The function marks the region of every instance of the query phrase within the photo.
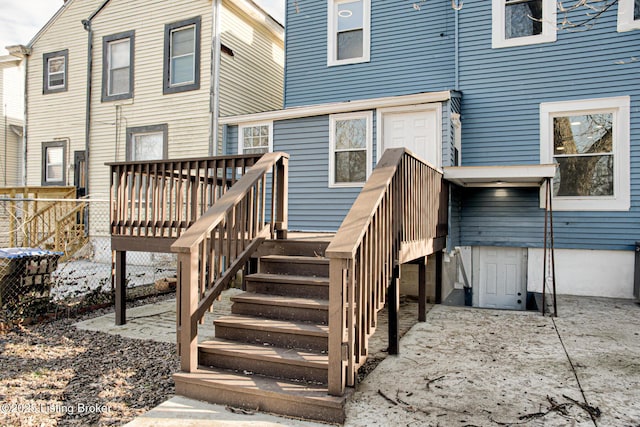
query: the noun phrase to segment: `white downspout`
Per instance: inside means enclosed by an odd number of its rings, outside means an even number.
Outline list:
[[[219,111],[220,107],[219,100],[220,74],[220,65],[221,61],[220,54],[220,45],[221,47],[220,35],[221,31],[220,26],[220,20],[221,0],[213,0],[212,5],[212,50],[211,67],[210,90],[210,127],[209,150],[209,156],[218,155],[218,143]]]

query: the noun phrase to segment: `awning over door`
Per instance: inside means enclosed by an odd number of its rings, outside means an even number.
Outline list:
[[[555,177],[556,168],[555,164],[544,164],[542,165],[525,165],[503,166],[468,166],[444,167],[444,178],[448,181],[463,187],[538,187],[544,183],[546,179]]]

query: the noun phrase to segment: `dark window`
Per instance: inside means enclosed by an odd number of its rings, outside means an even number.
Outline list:
[[[41,185],[46,186],[58,185],[61,186],[66,185],[66,143],[63,141],[54,141],[50,142],[42,142],[42,176]]]
[[[134,44],[135,38],[134,31],[127,32],[103,37],[103,53],[102,100],[107,101],[131,98],[133,96],[134,56]]]
[[[56,51],[58,52],[45,53],[43,56],[43,94],[52,93],[67,91],[68,69],[68,50]]]
[[[159,160],[166,158],[167,154],[168,140],[168,124],[153,125],[140,127],[133,127],[127,128],[126,155],[126,161],[132,161]]]
[[[199,89],[200,85],[200,37],[201,17],[196,17],[191,19],[165,25],[164,46],[164,68],[163,72],[164,82],[163,92],[165,94]]]
[[[505,39],[524,37],[542,34],[542,18],[543,0],[506,0],[505,5]]]
[[[634,20],[640,20],[640,0],[635,0],[634,3]]]

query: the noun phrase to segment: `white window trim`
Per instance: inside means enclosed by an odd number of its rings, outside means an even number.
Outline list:
[[[127,90],[122,92],[114,92],[112,89],[112,72],[116,70],[121,70],[126,68],[130,77],[131,62],[130,64],[131,53],[130,55],[132,46],[131,45],[131,40],[130,36],[125,38],[109,41],[107,45],[108,58],[107,59],[107,96],[109,97],[127,94],[131,92],[131,81],[129,81],[129,86]],[[119,44],[125,43],[125,42],[129,44],[129,63],[126,67],[122,67],[114,68],[112,64],[112,49],[114,45]]]
[[[169,83],[171,87],[177,87],[194,84],[196,81],[196,67],[197,63],[196,59],[197,49],[196,45],[197,43],[197,29],[195,24],[191,24],[176,28],[175,28],[170,31],[169,38],[170,47],[169,48],[169,73],[170,79]],[[192,76],[191,80],[175,83],[171,83],[172,75],[174,77],[173,60],[177,58],[182,58],[192,56]],[[180,55],[174,55],[173,38],[174,34],[186,30],[193,30],[193,44],[191,53]]]
[[[345,188],[362,187],[372,172],[373,130],[373,111],[358,112],[337,114],[329,115],[329,177],[328,188]],[[366,173],[365,182],[336,183],[335,180],[335,121],[341,120],[364,119],[366,120]]]
[[[568,101],[540,103],[540,164],[553,164],[553,116],[572,115],[602,112],[613,112],[614,130],[613,152],[614,162],[614,195],[605,197],[553,197],[553,210],[580,211],[628,211],[630,207],[630,96],[626,96]],[[540,194],[540,207],[544,209],[545,189],[543,185]]]
[[[237,147],[237,151],[240,155],[244,154],[243,139],[243,129],[247,127],[264,126],[268,126],[268,139],[269,137],[268,146],[268,152],[273,152],[273,124],[272,120],[267,122],[249,122],[238,125]]]
[[[441,168],[442,164],[442,103],[438,103],[407,105],[384,108],[378,108],[376,111],[376,147],[377,151],[375,160],[379,161],[383,154],[386,148],[384,145],[384,114],[388,113],[392,113],[428,112],[436,112],[436,127],[435,131],[437,148],[436,158],[436,164],[430,165],[437,169]],[[426,161],[427,159],[422,159]]]
[[[505,13],[506,5],[505,0],[492,0],[492,48],[502,48],[553,42],[557,41],[556,18],[556,0],[543,0],[542,34],[537,35],[512,38],[507,39],[505,36]]]
[[[623,32],[630,31],[640,29],[640,20],[633,20],[634,10],[634,0],[618,0],[618,15],[617,32]]]
[[[65,56],[60,55],[53,57],[47,58],[47,90],[53,90],[62,89],[65,87],[66,79],[66,63]],[[62,59],[63,66],[61,71],[55,72],[51,72],[51,62],[58,59]],[[62,83],[55,85],[51,85],[51,76],[62,75]]]
[[[337,60],[337,26],[335,20],[335,16],[334,12],[336,5],[349,0],[328,0],[328,7],[327,11],[328,15],[327,49],[327,66],[334,66],[370,62],[370,38],[371,22],[370,15],[371,5],[370,0],[363,0],[363,56],[361,57],[342,60]]]

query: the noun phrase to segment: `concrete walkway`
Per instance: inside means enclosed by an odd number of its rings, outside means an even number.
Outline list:
[[[534,313],[474,309],[439,305],[432,308],[425,323],[416,324],[401,340],[401,355],[386,358],[359,386],[353,398],[348,404],[346,426],[488,426],[497,425],[558,426],[640,426],[640,307],[632,301],[564,296],[558,298],[559,317],[554,319]],[[254,425],[277,426],[317,426],[321,425],[260,414],[240,415],[222,407],[175,397],[130,423],[129,426],[231,426]],[[154,324],[153,316],[137,318],[141,323]],[[137,316],[133,308],[129,316]],[[144,338],[151,336],[148,329]]]

